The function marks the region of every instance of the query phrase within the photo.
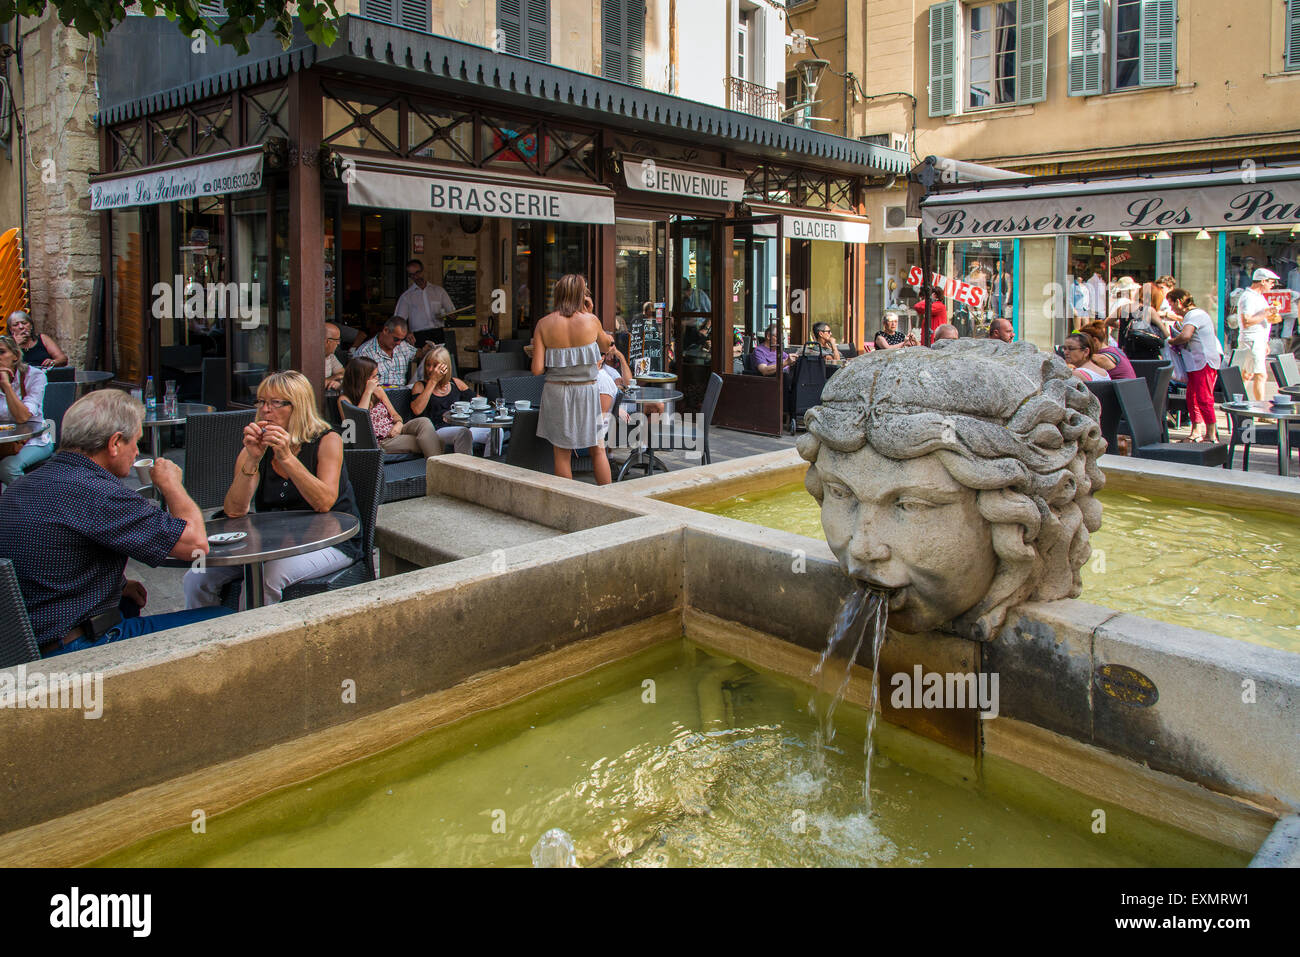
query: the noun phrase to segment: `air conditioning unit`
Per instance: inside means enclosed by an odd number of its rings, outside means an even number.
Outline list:
[[[908,152],[908,133],[881,133],[861,136],[859,141],[903,152]]]
[[[919,223],[919,219],[907,216],[906,205],[885,206],[885,229],[909,229],[914,230]]]

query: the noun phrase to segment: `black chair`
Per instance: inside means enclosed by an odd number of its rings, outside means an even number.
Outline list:
[[[45,419],[54,422],[54,427],[51,435],[56,444],[60,436],[62,420],[67,411],[76,400],[77,384],[72,381],[61,381],[47,384],[44,395],[42,411]]]
[[[1131,360],[1136,375],[1146,383],[1148,391],[1160,428],[1160,442],[1168,442],[1168,431],[1166,418],[1168,407],[1168,394],[1173,372],[1172,363],[1163,359],[1158,360]]]
[[[417,453],[383,453],[383,503],[424,496],[427,489],[426,462],[423,456]],[[344,421],[343,432],[346,449],[381,450],[375,437],[368,412],[357,407],[345,399],[340,399]]]
[[[43,370],[45,371],[47,383],[66,382],[75,382],[76,368],[71,366],[65,366],[63,367],[53,367]]]
[[[761,376],[762,374],[757,367],[753,352],[750,351],[743,354],[742,359],[742,374],[746,375]]]
[[[12,562],[8,559],[0,559],[0,668],[28,663],[40,659],[39,647],[34,634]]]
[[[546,379],[546,375],[507,377],[499,381],[501,397],[509,406],[519,400],[526,400],[531,402],[534,409],[540,408],[542,394]]]
[[[500,352],[496,353],[486,352],[479,353],[480,371],[487,373],[492,372],[510,371],[528,368],[527,358],[521,351],[516,353],[508,352]]]
[[[1146,383],[1140,379],[1127,380],[1112,380],[1112,386],[1131,429],[1133,438],[1133,457],[1205,466],[1222,466],[1227,459],[1228,444],[1172,443],[1160,441],[1161,429]]]
[[[1085,381],[1086,387],[1099,399],[1101,406],[1099,421],[1103,437],[1107,444],[1107,451],[1113,454],[1117,452],[1118,445],[1117,440],[1121,415],[1119,402],[1114,390],[1114,380]]]
[[[1300,386],[1300,370],[1297,366],[1295,357],[1289,353],[1284,353],[1279,355],[1269,355],[1268,362],[1278,388]]]
[[[236,410],[194,415],[186,419],[187,437],[185,467],[183,473],[183,486],[201,510],[222,507],[233,477],[234,463],[243,445],[243,429],[255,419],[255,410]]]
[[[723,379],[716,373],[712,373],[709,378],[704,397],[700,417],[701,429],[698,433],[694,424],[684,420],[680,423],[674,420],[671,427],[669,448],[676,451],[701,452],[701,464],[706,465],[711,463],[711,453],[709,441],[711,423],[723,385]]]
[[[798,422],[805,412],[819,404],[827,379],[825,362],[819,349],[815,354],[803,352],[796,360],[791,380],[788,408],[792,435],[797,430]]]
[[[505,456],[506,464],[531,470],[553,474],[553,447],[549,441],[537,435],[539,413],[537,409],[516,411]]]
[[[383,455],[379,449],[345,449],[344,464],[354,495],[361,523],[360,534],[363,552],[355,562],[345,568],[319,578],[303,580],[287,586],[282,593],[283,601],[310,596],[356,584],[375,580],[373,551],[375,528],[384,485]]]
[[[524,350],[528,342],[521,339],[505,339],[498,342],[498,351],[502,354],[516,354],[526,356]]]
[[[411,419],[411,387],[402,387],[400,388],[393,388],[385,390],[386,395],[395,412],[405,421]]]
[[[226,410],[229,405],[229,396],[227,367],[227,360],[223,357],[205,357],[202,361],[200,400],[203,404],[209,405],[220,411]]]
[[[1273,424],[1265,424],[1248,416],[1225,409],[1231,428],[1227,459],[1223,467],[1231,468],[1234,461],[1236,448],[1240,444],[1243,450],[1243,470],[1248,470],[1250,453],[1252,445],[1278,446],[1278,427]],[[1236,366],[1225,366],[1219,370],[1219,381],[1227,398],[1237,394],[1247,394],[1240,368]],[[1300,425],[1292,425],[1289,436],[1292,450],[1300,449]],[[1253,434],[1251,442],[1245,440],[1252,423]]]

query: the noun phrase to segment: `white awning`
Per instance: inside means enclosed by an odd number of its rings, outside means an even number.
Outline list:
[[[931,239],[959,239],[1087,233],[1189,229],[1233,229],[1261,225],[1288,225],[1300,222],[1300,167],[1250,168],[1221,173],[1077,182],[1003,185],[931,195],[922,202],[922,234]]]
[[[348,185],[348,200],[351,205],[499,218],[504,218],[612,225],[614,221],[614,193],[606,187],[535,177],[517,176],[464,168],[381,161],[342,152],[342,181]]]
[[[755,216],[780,215],[782,222],[782,229],[786,239],[801,239],[849,243],[865,243],[869,241],[869,218],[860,215],[832,210],[798,209],[753,203],[749,206]]]
[[[257,189],[262,185],[263,148],[261,145],[143,169],[92,177],[89,186],[92,212],[205,197]]]
[[[667,195],[677,195],[728,203],[740,202],[744,197],[745,177],[742,172],[719,168],[687,166],[659,161],[652,157],[624,156],[622,161],[626,185],[632,189]]]

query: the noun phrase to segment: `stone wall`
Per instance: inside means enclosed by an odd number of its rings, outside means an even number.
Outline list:
[[[28,206],[24,239],[32,313],[40,330],[53,335],[77,366],[85,355],[90,299],[94,277],[100,273],[100,233],[98,217],[89,212],[88,175],[99,169],[99,141],[92,117],[98,107],[94,79],[97,68],[96,45],[47,13],[43,18],[22,20],[23,93],[22,116],[28,140],[27,200]]]

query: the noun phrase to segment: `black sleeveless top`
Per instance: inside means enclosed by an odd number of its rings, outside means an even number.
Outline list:
[[[39,367],[47,360],[53,359],[45,345],[42,337],[38,335],[33,346],[28,349],[23,350],[23,359],[26,364]]]
[[[459,390],[453,380],[449,392],[444,396],[431,394],[422,414],[424,417],[428,418],[439,428],[445,427],[449,424],[443,420],[445,415],[456,401],[468,401],[476,395],[473,389]],[[431,389],[431,385],[426,384],[426,388]]]
[[[252,503],[254,512],[267,512],[283,510],[312,511],[311,507],[293,482],[280,476],[272,468],[273,454],[264,455],[259,464],[260,480]],[[339,486],[339,497],[330,510],[351,514],[361,520],[345,465],[340,471]],[[315,475],[317,470],[317,455],[322,437],[302,446],[297,457],[306,469]],[[334,546],[353,559],[360,558],[362,538],[359,534]]]

